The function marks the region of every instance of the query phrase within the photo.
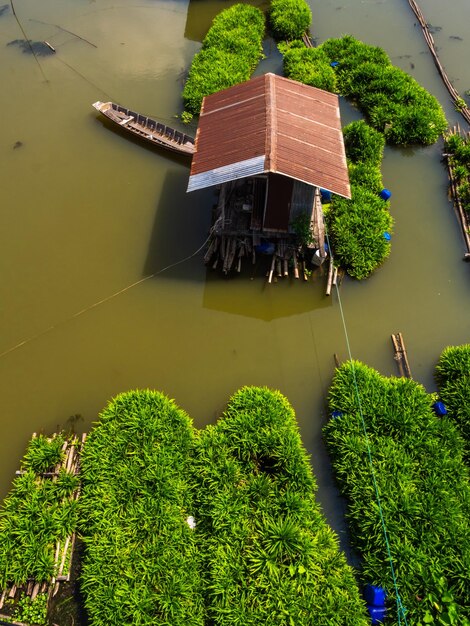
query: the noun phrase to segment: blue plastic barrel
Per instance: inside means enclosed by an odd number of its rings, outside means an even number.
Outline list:
[[[391,195],[391,193],[388,189],[384,188],[379,194],[380,198],[386,201],[390,199]]]
[[[273,243],[269,242],[263,242],[260,244],[255,246],[255,249],[257,253],[270,255],[274,253],[275,249],[275,247]]]
[[[331,200],[331,192],[327,190],[320,188],[321,195],[322,197],[322,201],[326,202],[330,202]]]
[[[384,607],[386,600],[386,592],[384,588],[370,584],[365,586],[364,591],[364,597],[367,604],[379,607]]]
[[[385,623],[386,613],[386,607],[379,607],[367,605],[367,609],[371,618],[371,625],[377,625]]]
[[[340,417],[342,417],[343,413],[341,411],[337,410],[336,410],[332,412],[331,415],[332,418],[336,419]]]
[[[437,416],[442,416],[447,415],[447,410],[443,402],[439,401],[436,401],[432,406],[434,411]]]
[[[340,64],[338,63],[340,62],[334,61],[330,63],[330,66],[333,67],[333,68],[338,66]]]
[[[391,234],[388,232],[384,232],[383,235],[384,239],[388,241],[392,240],[391,239]]]

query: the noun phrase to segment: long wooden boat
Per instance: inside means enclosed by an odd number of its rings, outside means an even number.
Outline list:
[[[194,153],[195,147],[193,138],[179,131],[153,119],[126,108],[113,102],[102,102],[98,101],[93,103],[93,107],[110,120],[122,128],[139,137],[153,144],[182,154],[191,155]]]

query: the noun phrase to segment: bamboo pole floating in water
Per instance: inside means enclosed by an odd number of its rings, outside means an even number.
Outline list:
[[[412,379],[412,377],[404,341],[403,337],[401,333],[391,334],[391,337],[394,348],[395,353],[394,358],[397,364],[401,377]]]
[[[462,98],[450,81],[438,57],[433,39],[424,16],[415,0],[408,0],[410,6],[417,18],[422,29],[425,40],[433,57],[435,63],[444,83],[457,106],[457,109],[468,123],[470,124],[470,110],[465,106],[461,106]]]

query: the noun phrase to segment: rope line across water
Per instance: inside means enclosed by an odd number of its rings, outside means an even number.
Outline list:
[[[73,314],[67,318],[53,325],[34,335],[19,342],[13,346],[0,353],[0,359],[15,351],[21,347],[51,332],[64,324],[77,318],[97,307],[108,302],[118,296],[143,283],[148,280],[157,276],[168,270],[189,260],[201,252],[208,242],[212,235],[213,230],[216,224],[213,225],[208,236],[200,247],[194,252],[186,257],[163,268],[132,283],[121,289]]]
[[[373,484],[376,499],[379,511],[380,520],[390,568],[396,597],[397,617],[399,626],[403,624],[407,626],[406,611],[401,599],[398,588],[398,582],[396,576],[383,510],[381,504],[381,500],[374,470],[372,456],[367,428],[365,423],[360,394],[357,382],[356,372],[352,355],[349,337],[338,284],[335,285],[347,350],[349,360],[352,368],[355,396],[361,419],[367,450],[369,466]],[[328,249],[331,251],[330,243],[327,229],[325,223],[325,236],[327,241]]]

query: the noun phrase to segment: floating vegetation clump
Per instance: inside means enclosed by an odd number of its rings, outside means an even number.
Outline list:
[[[74,437],[69,437],[59,434],[49,438],[42,435],[33,438],[29,444],[18,474],[0,512],[0,593],[0,607],[1,619],[13,619],[22,623],[45,624],[49,596],[57,589],[60,582],[68,579],[71,565],[75,533],[78,521],[78,498],[79,479],[76,473],[78,467],[77,452],[78,440]]]
[[[199,114],[203,98],[211,94],[248,80],[259,61],[262,55],[262,44],[265,28],[265,20],[263,12],[253,6],[242,4],[237,4],[219,13],[214,19],[212,25],[204,39],[201,51],[196,54],[192,62],[182,95],[186,113],[185,120],[192,115]]]
[[[470,343],[460,346],[450,346],[443,351],[436,366],[436,376],[439,389],[439,395],[447,410],[450,418],[455,421],[466,443],[466,461],[470,463]]]
[[[204,608],[200,585],[201,574],[200,555],[195,533],[186,520],[194,515],[193,498],[188,479],[194,434],[189,417],[163,394],[148,391],[120,394],[101,414],[100,420],[87,439],[82,456],[83,491],[81,501],[83,532],[86,549],[82,574],[82,588],[85,594],[85,604],[91,624],[107,626],[130,624],[169,624],[173,626],[202,625],[204,621]]]
[[[353,573],[339,549],[337,538],[326,522],[315,500],[316,487],[308,456],[302,444],[293,408],[280,393],[263,388],[247,387],[234,394],[220,422],[200,433],[196,450],[194,470],[198,531],[204,556],[203,574],[205,578],[208,610],[208,622],[216,626],[278,624],[283,626],[321,624],[348,626],[365,626],[368,622]]]
[[[336,92],[336,74],[330,63],[328,56],[319,48],[307,48],[302,41],[296,41],[289,45],[278,45],[283,52],[283,59],[284,75],[292,80],[296,80],[305,84],[331,92]]]
[[[275,39],[291,41],[302,38],[303,34],[308,31],[312,20],[312,15],[310,7],[305,0],[271,0],[270,7],[269,16],[271,28]]]
[[[338,92],[351,99],[365,115],[369,123],[376,129],[384,133],[387,143],[399,145],[421,144],[428,145],[434,143],[442,134],[447,127],[447,122],[441,106],[436,98],[419,85],[417,81],[401,69],[392,65],[390,59],[382,49],[365,44],[348,35],[338,39],[329,39],[320,46],[332,63],[336,64]]]
[[[366,626],[368,622],[353,573],[339,549],[337,538],[326,523],[315,501],[315,484],[307,454],[303,448],[292,408],[280,393],[258,388],[244,388],[232,398],[224,415],[217,424],[195,434],[187,415],[161,394],[148,391],[120,394],[101,415],[101,419],[88,438],[83,455],[84,488],[82,497],[83,527],[86,550],[82,578],[86,606],[92,626],[132,624],[210,624],[214,626],[271,624],[305,626],[315,623],[342,626]]]
[[[382,187],[382,181],[380,168],[385,142],[382,134],[372,128],[361,120],[350,124],[343,129],[352,196],[351,200],[334,196],[330,207],[326,214],[329,237],[336,264],[344,269],[354,278],[363,279],[383,263],[389,254],[391,246],[388,234],[392,232],[393,220],[388,210],[389,202],[384,200],[378,195]]]
[[[336,371],[329,393],[329,407],[334,416],[323,430],[340,489],[347,498],[352,543],[362,556],[361,578],[363,582],[384,586],[389,594],[390,624],[398,623],[395,608],[396,593],[382,526],[382,518],[387,530],[387,537],[399,594],[406,610],[407,624],[467,624],[470,616],[470,541],[468,521],[470,517],[470,493],[468,468],[463,461],[464,442],[451,420],[437,417],[431,409],[432,399],[420,385],[409,379],[386,378],[360,362],[347,362]],[[371,462],[380,500],[379,505],[371,471]]]
[[[452,174],[455,184],[458,197],[467,216],[470,220],[470,136],[467,134],[463,136],[456,132],[450,132],[445,135],[445,150],[448,156],[449,164],[452,169]]]

